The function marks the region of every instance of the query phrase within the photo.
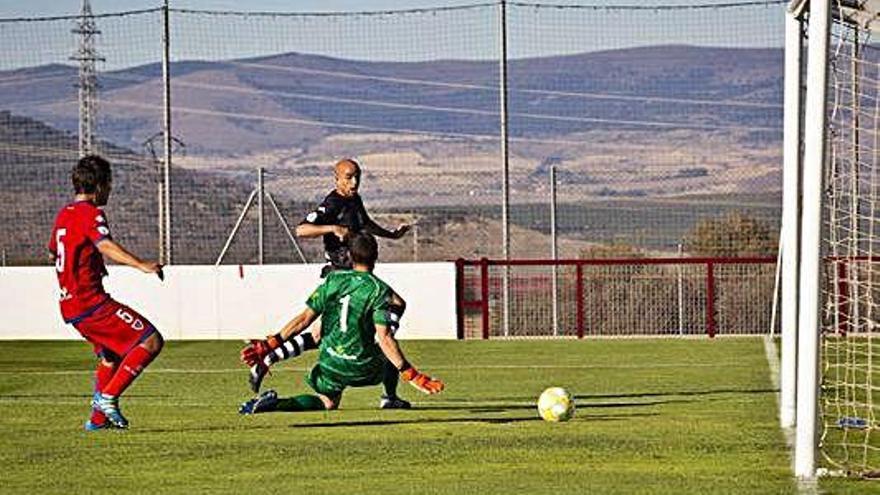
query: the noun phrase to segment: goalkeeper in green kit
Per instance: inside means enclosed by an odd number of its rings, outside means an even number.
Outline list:
[[[321,315],[322,325],[318,362],[306,377],[307,383],[318,395],[300,395],[288,398],[279,398],[274,390],[269,390],[244,403],[239,411],[242,415],[276,411],[303,411],[335,409],[339,406],[343,391],[348,387],[359,387],[383,384],[387,396],[396,397],[396,388],[400,378],[426,394],[435,394],[443,391],[444,383],[417,371],[406,359],[388,326],[389,322],[388,307],[393,292],[389,286],[371,273],[379,253],[375,237],[366,233],[356,233],[349,238],[349,249],[354,269],[332,271],[308,299],[304,310],[283,327],[279,333],[263,341],[255,341],[242,352],[242,359],[249,365],[262,361],[267,354],[277,349],[306,329]]]

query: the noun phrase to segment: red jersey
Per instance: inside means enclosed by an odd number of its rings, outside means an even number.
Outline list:
[[[104,212],[90,201],[77,201],[62,208],[57,216],[48,246],[49,250],[56,255],[56,270],[60,288],[60,304],[62,316],[66,322],[71,323],[88,314],[109,298],[103,286],[102,279],[107,273],[103,258],[96,246],[100,241],[111,238],[110,231]]]

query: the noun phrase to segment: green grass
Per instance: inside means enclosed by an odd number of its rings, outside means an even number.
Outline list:
[[[404,342],[411,361],[446,381],[448,390],[437,397],[418,396],[405,384],[402,391],[418,408],[410,411],[377,411],[378,387],[347,391],[339,411],[238,416],[237,405],[248,396],[244,369],[237,364],[238,342],[173,342],[122,399],[124,410],[132,423],[131,431],[81,432],[87,414],[93,361],[86,344],[77,342],[0,342],[0,493],[318,493],[529,493],[696,493],[795,493],[784,438],[777,426],[775,400],[760,339],[674,340],[637,339],[589,341]],[[576,396],[578,415],[568,423],[552,424],[539,421],[533,404],[542,390],[551,385],[565,386]],[[278,369],[265,383],[283,395],[304,392],[303,375],[315,353]],[[835,493],[868,493],[876,484],[837,483]]]

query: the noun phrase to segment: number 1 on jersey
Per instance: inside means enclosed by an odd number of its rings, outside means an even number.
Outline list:
[[[340,329],[343,333],[347,332],[347,323],[349,306],[351,295],[349,294],[340,299],[340,303],[342,307],[340,315]]]

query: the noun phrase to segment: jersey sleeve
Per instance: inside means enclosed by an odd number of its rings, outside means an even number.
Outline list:
[[[389,311],[389,306],[391,298],[391,290],[387,287],[383,287],[374,301],[372,309],[373,317],[373,324],[388,326],[390,320]]]
[[[342,207],[341,203],[338,199],[331,195],[328,195],[316,209],[308,214],[299,224],[330,225],[334,225],[337,223],[336,218]]]
[[[106,214],[101,210],[96,208],[88,214],[88,215],[84,220],[85,235],[94,245],[105,239],[112,239],[109,225],[106,218]]]
[[[323,314],[326,306],[327,290],[327,283],[325,279],[325,282],[318,286],[309,297],[306,302],[307,306],[318,314]]]

